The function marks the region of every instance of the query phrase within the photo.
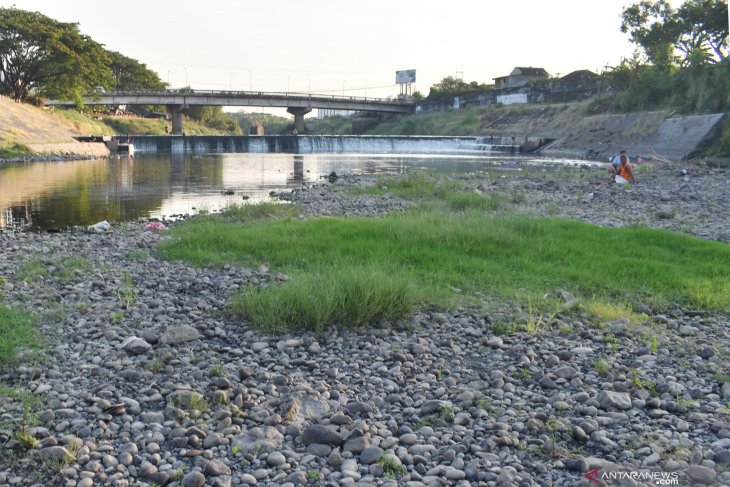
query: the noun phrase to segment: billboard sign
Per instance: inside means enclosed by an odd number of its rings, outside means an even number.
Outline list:
[[[416,80],[416,69],[411,69],[407,70],[396,71],[396,84],[401,84],[414,83]]]

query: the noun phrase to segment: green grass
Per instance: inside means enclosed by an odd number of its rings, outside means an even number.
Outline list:
[[[101,121],[96,119],[90,114],[71,109],[51,108],[49,112],[63,119],[70,124],[71,127],[79,133],[83,134],[106,135],[114,135],[113,129]]]
[[[490,109],[494,111],[494,107],[476,107],[455,111],[447,111],[435,113],[403,116],[389,122],[382,123],[366,131],[367,134],[376,135],[441,135],[445,136],[452,135],[456,136],[479,135],[481,128],[481,120]]]
[[[271,202],[265,202],[257,204],[232,204],[226,207],[220,214],[221,217],[229,221],[244,222],[256,220],[269,219],[290,218],[298,216],[300,212],[298,208],[288,204]],[[217,217],[210,217],[215,220]]]
[[[589,313],[601,321],[606,322],[614,321],[620,319],[626,319],[630,325],[635,325],[647,318],[646,316],[635,312],[627,303],[609,302],[604,299],[593,298],[586,300],[583,304],[583,308]]]
[[[5,365],[14,363],[18,352],[24,349],[38,349],[41,345],[41,335],[35,327],[35,319],[31,314],[11,308],[5,306],[0,303],[0,367]]]
[[[171,128],[171,122],[161,119],[124,116],[114,116],[104,115],[97,119],[93,114],[70,109],[53,109],[53,113],[64,119],[78,132],[83,134],[106,135],[122,134],[145,135],[165,135],[164,126]],[[186,135],[202,135],[228,133],[225,131],[205,126],[196,121],[186,118],[183,124]]]
[[[31,153],[30,149],[25,146],[21,144],[15,143],[2,143],[0,146],[0,158],[8,159],[22,157],[27,155]]]
[[[349,135],[352,134],[352,118],[343,116],[331,116],[315,122],[308,122],[306,126],[312,127],[315,134]]]
[[[402,177],[380,177],[373,186],[354,190],[355,195],[364,193],[376,195],[394,194],[402,198],[420,202],[422,206],[431,207],[442,207],[452,211],[463,211],[471,209],[487,211],[496,211],[507,207],[509,198],[504,193],[483,193],[465,189],[461,181],[434,177],[422,172],[415,172]]]
[[[402,318],[411,312],[421,297],[412,282],[404,276],[391,276],[377,268],[369,269],[365,266],[354,266],[349,268],[327,269],[325,274],[303,275],[286,284],[259,289],[250,288],[234,297],[229,308],[232,312],[249,320],[267,331],[279,333],[289,330],[312,330],[320,333],[328,324],[342,327]]]
[[[88,274],[93,268],[92,264],[85,258],[76,256],[65,256],[61,254],[43,258],[35,257],[24,262],[21,266],[18,272],[18,277],[23,280],[32,280],[39,277],[49,277],[64,283],[69,283],[78,275]]]
[[[299,318],[285,308],[298,302],[298,313],[310,313],[320,329],[324,320],[378,319],[382,316],[351,310],[335,319],[317,308],[331,308],[332,293],[339,294],[338,287],[351,286],[354,293],[364,293],[368,287],[387,287],[407,295],[405,284],[410,283],[419,291],[415,298],[444,308],[473,298],[476,294],[501,297],[536,296],[558,289],[599,300],[626,302],[647,299],[679,303],[696,308],[730,310],[730,248],[724,244],[648,228],[603,228],[579,222],[511,215],[499,216],[468,208],[460,212],[432,209],[421,209],[380,218],[321,218],[254,221],[244,224],[209,217],[190,221],[172,230],[173,239],[161,245],[162,255],[171,260],[181,259],[198,266],[234,264],[252,267],[264,263],[293,277],[290,282],[258,292],[246,291],[251,301],[249,311],[236,310],[257,321],[253,308],[272,310],[259,315],[274,317],[260,322],[262,326],[276,328],[305,327],[310,321]],[[380,276],[356,291],[355,281]],[[428,182],[402,189],[420,193]],[[337,297],[354,306],[354,299]],[[254,307],[255,298],[262,301]]]

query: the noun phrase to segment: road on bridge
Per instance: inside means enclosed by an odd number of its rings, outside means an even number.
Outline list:
[[[123,92],[100,92],[83,97],[85,105],[165,105],[171,114],[173,133],[179,135],[183,134],[182,117],[184,110],[193,105],[218,106],[245,106],[286,108],[295,118],[295,128],[300,132],[304,132],[304,116],[314,108],[355,111],[397,113],[410,113],[414,111],[414,104],[412,100],[372,98],[350,97],[317,94],[297,93],[238,91],[213,91],[185,89],[179,90]],[[70,106],[74,103],[58,100],[50,100],[45,103],[51,106]]]

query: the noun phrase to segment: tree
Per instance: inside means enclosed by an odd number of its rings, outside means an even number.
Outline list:
[[[187,109],[185,113],[191,119],[199,121],[206,126],[233,133],[241,133],[241,128],[238,123],[231,115],[224,112],[221,106],[203,106],[195,105]]]
[[[112,83],[108,88],[118,91],[153,90],[163,89],[167,87],[167,83],[162,82],[157,73],[147,68],[145,64],[114,51],[106,51],[110,60],[109,67],[111,71]]]
[[[621,31],[630,34],[632,42],[643,49],[649,61],[658,66],[670,66],[676,62],[674,49],[682,53],[681,64],[700,63],[708,64],[726,60],[728,47],[728,0],[688,0],[676,10],[665,0],[644,0],[638,3],[625,8],[622,15]]]
[[[480,84],[475,81],[468,83],[464,82],[462,79],[451,76],[446,76],[438,82],[431,86],[429,94],[430,98],[437,96],[453,96],[469,92],[472,92],[489,89],[489,86],[485,84]]]
[[[0,90],[18,100],[26,98],[32,89],[43,96],[75,101],[80,104],[84,93],[98,86],[109,86],[111,82],[111,74],[108,68],[109,60],[104,48],[90,38],[79,33],[78,24],[58,22],[36,12],[29,12],[14,8],[0,8]]]
[[[729,26],[728,25],[728,4],[726,0],[691,0],[682,5],[677,12],[678,17],[681,28],[677,43],[677,47],[685,54],[685,58],[691,62],[691,57],[704,57],[709,62],[716,60],[721,62],[727,59]]]

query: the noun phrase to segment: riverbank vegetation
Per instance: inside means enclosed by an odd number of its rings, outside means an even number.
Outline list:
[[[328,325],[354,325],[406,316],[415,306],[449,307],[482,303],[494,298],[539,303],[544,295],[561,288],[588,302],[636,305],[649,302],[660,308],[676,303],[694,308],[730,310],[730,249],[723,244],[647,228],[604,228],[579,222],[537,218],[512,211],[512,195],[463,192],[456,182],[420,177],[380,182],[365,191],[388,192],[419,202],[413,210],[380,218],[323,217],[304,219],[247,220],[244,224],[216,216],[198,217],[173,229],[173,239],[162,246],[161,253],[170,260],[181,259],[198,266],[255,265],[265,262],[275,272],[285,273],[289,278],[260,290],[246,289],[233,299],[230,310],[268,330],[303,329],[321,330]]]
[[[34,318],[26,312],[21,311],[6,306],[0,303],[0,367],[8,364],[14,362],[17,353],[23,350],[31,350],[39,348],[41,343],[41,333],[37,330]]]
[[[0,159],[12,159],[20,157],[27,155],[31,152],[30,149],[23,145],[18,143],[9,142],[0,143]]]

